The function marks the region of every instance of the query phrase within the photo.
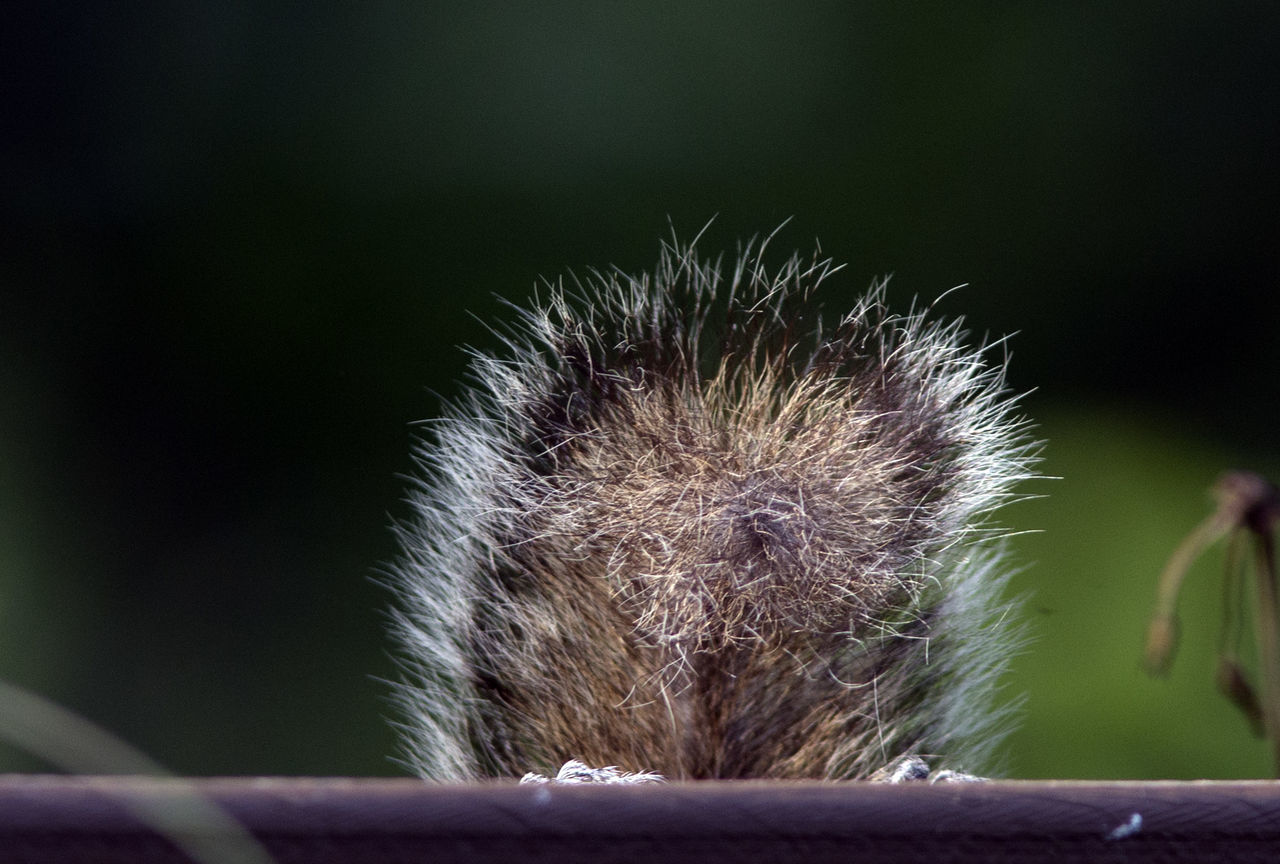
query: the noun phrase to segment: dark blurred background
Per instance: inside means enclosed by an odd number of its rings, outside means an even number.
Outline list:
[[[963,281],[939,306],[981,336],[1013,333],[1011,378],[1048,445],[1037,499],[1006,511],[1024,569],[1016,579],[1034,642],[1018,660],[1007,693],[1025,695],[1024,725],[1008,745],[1008,771],[1018,777],[1265,776],[1268,751],[1212,687],[1221,554],[1197,566],[1185,599],[1183,651],[1169,680],[1150,681],[1137,664],[1156,577],[1173,546],[1210,507],[1204,490],[1225,467],[1251,467],[1280,477],[1277,216],[1280,128],[1280,7],[1269,3],[394,3],[300,5],[258,2],[47,3],[7,14],[0,36],[4,128],[0,175],[0,676],[72,707],[181,773],[398,774],[383,677],[393,675],[377,573],[395,553],[388,522],[401,515],[415,421],[433,416],[466,372],[461,344],[497,348],[485,324],[509,315],[497,298],[526,299],[539,278],[596,267],[648,268],[671,230],[688,239],[715,215],[702,245],[708,253],[789,221],[774,247],[822,250],[848,264],[824,298],[835,315],[875,278],[891,272],[894,304],[932,300]],[[0,745],[0,770],[36,770],[46,763]]]

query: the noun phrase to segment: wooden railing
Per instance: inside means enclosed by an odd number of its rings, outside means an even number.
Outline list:
[[[861,783],[701,782],[633,787],[481,785],[433,786],[406,779],[208,779],[189,781],[127,777],[80,777],[0,775],[0,862],[118,862],[249,861],[261,854],[280,864],[342,862],[594,862],[844,862],[1201,861],[1217,864],[1237,861],[1280,862],[1280,782],[1002,782],[893,786]],[[183,821],[192,799],[231,819],[221,822]],[[239,841],[226,831],[229,824],[248,829]]]

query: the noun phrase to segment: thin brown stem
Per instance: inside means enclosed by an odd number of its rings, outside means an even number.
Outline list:
[[[1233,527],[1233,522],[1220,509],[1205,519],[1180,543],[1166,565],[1160,577],[1156,609],[1149,625],[1146,643],[1145,666],[1153,674],[1163,674],[1168,670],[1177,642],[1177,599],[1184,578],[1194,560],[1210,545],[1219,539]]]
[[[1280,777],[1280,606],[1277,601],[1277,578],[1273,535],[1269,530],[1259,531],[1257,538],[1257,579],[1258,603],[1256,624],[1260,659],[1263,675],[1263,717],[1268,736],[1271,740],[1276,777]]]

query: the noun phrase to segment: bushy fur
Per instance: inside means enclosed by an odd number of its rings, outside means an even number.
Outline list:
[[[749,244],[728,274],[687,247],[665,246],[653,274],[596,273],[572,294],[557,286],[511,330],[504,356],[475,356],[476,387],[438,423],[419,454],[425,473],[412,495],[414,519],[398,528],[404,555],[394,574],[406,677],[404,737],[413,768],[429,779],[456,780],[554,771],[570,759],[681,778],[859,778],[910,752],[976,771],[999,738],[1000,713],[992,710],[994,683],[1010,649],[998,538],[984,520],[1028,471],[1032,457],[1003,385],[1003,366],[964,346],[959,325],[888,313],[879,284],[828,333],[817,323],[810,295],[834,269],[828,261],[791,259],[770,273],[761,246]]]

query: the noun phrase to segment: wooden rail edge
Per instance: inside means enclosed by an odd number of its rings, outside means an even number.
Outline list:
[[[186,862],[193,847],[207,850],[202,860],[248,860],[234,842],[219,846],[225,828],[199,822],[185,830],[197,846],[157,832],[153,815],[193,797],[247,829],[277,864],[347,862],[642,862],[884,862],[1141,861],[1280,862],[1280,782],[1008,782],[895,786],[861,783],[707,782],[628,787],[521,786],[514,783],[436,786],[408,779],[226,778],[183,780],[130,777],[0,776],[0,862],[130,862]]]

